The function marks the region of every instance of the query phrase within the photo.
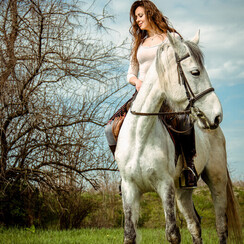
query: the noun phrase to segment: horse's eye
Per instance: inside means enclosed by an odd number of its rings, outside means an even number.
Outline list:
[[[196,69],[196,70],[191,71],[191,74],[194,76],[199,76],[200,75],[200,71]]]

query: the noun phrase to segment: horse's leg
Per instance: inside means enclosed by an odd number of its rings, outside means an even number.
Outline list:
[[[179,209],[184,216],[185,219],[187,224],[187,227],[192,236],[193,243],[196,244],[200,244],[202,243],[201,232],[201,226],[200,219],[194,207],[194,205],[192,199],[192,194],[193,190],[189,189],[178,189],[176,190],[177,204]]]
[[[135,184],[131,182],[127,182],[122,179],[122,183],[121,185],[122,191],[123,207],[125,219],[124,228],[124,244],[135,244],[137,236],[136,231],[137,224],[139,216],[140,198],[141,194],[138,188]]]
[[[227,197],[226,190],[227,178],[227,174],[226,167],[216,167],[216,161],[214,166],[214,164],[208,164],[208,165],[202,174],[202,178],[208,186],[211,192],[215,210],[216,222],[216,227],[219,239],[219,244],[223,244],[227,243],[228,234],[228,230],[226,214],[227,204]]]
[[[226,214],[227,204],[227,194],[226,189],[228,177],[227,179],[227,160],[225,146],[225,140],[221,130],[217,129],[207,134],[208,136],[211,147],[212,150],[209,151],[210,155],[210,159],[203,171],[201,175],[202,178],[208,186],[211,192],[212,197],[215,210],[216,222],[216,227],[219,239],[219,243],[223,244],[227,242],[228,234],[228,230]]]
[[[165,229],[167,239],[170,243],[177,244],[181,242],[181,238],[179,229],[177,225],[176,226],[176,221],[175,200],[175,191],[174,186],[173,179],[168,179],[170,180],[165,180],[159,184],[157,191],[162,200],[163,205],[164,209],[166,225],[166,231]]]

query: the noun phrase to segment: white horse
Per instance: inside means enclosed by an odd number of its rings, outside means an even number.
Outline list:
[[[168,40],[159,47],[157,55],[148,72],[141,88],[132,106],[131,111],[150,113],[158,113],[162,104],[166,99],[174,111],[183,111],[189,103],[188,98],[194,100],[191,104],[192,114],[198,118],[195,126],[196,148],[195,166],[198,173],[210,188],[214,204],[216,217],[216,226],[220,243],[226,243],[228,235],[227,218],[229,223],[234,222],[236,233],[236,240],[241,242],[241,231],[236,210],[232,187],[227,168],[225,141],[224,135],[218,126],[222,119],[222,108],[218,98],[214,92],[202,62],[202,54],[197,45],[199,41],[199,31],[192,41],[180,41],[168,32]],[[124,214],[125,218],[124,235],[124,243],[137,243],[136,227],[139,216],[139,202],[142,194],[151,191],[156,191],[162,199],[166,223],[166,238],[171,243],[180,243],[181,239],[179,229],[176,224],[175,205],[175,197],[178,206],[185,218],[194,243],[202,243],[200,221],[192,201],[192,190],[176,187],[182,167],[182,160],[180,156],[175,168],[175,148],[167,130],[157,116],[140,116],[128,112],[119,134],[115,156],[120,171]],[[184,77],[189,86],[185,88],[181,81]],[[181,69],[184,73],[177,74]],[[190,94],[186,95],[186,88]]]

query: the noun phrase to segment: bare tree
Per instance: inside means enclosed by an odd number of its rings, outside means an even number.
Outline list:
[[[92,12],[90,7],[79,1],[74,2],[61,0],[8,0],[0,2],[0,114],[1,118],[0,125],[1,156],[0,161],[1,170],[0,179],[3,185],[23,179],[29,186],[42,185],[54,189],[74,184],[82,187],[88,183],[96,188],[99,170],[107,170],[116,171],[116,167],[106,154],[103,143],[103,127],[109,112],[108,105],[114,101],[111,96],[120,89],[121,70],[123,58],[119,53],[124,44],[116,45],[111,42],[105,42],[102,37],[108,32],[104,24],[111,17],[104,9],[101,15]]]

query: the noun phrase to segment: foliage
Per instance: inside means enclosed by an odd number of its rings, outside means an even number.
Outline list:
[[[25,229],[32,230],[36,227],[47,228],[69,229],[82,227],[83,219],[91,212],[97,208],[97,200],[92,198],[92,195],[86,194],[81,194],[81,192],[76,189],[76,190],[69,189],[69,191],[61,191],[57,193],[44,192],[40,193],[38,189],[33,190],[22,184],[16,184],[5,190],[5,195],[1,196],[0,213],[0,223],[7,227],[13,226],[24,227],[30,227]]]
[[[85,217],[97,209],[97,201],[96,199],[94,200],[91,195],[86,194],[82,194],[78,191],[70,191],[68,192],[63,192],[58,196],[58,200],[59,206],[57,206],[57,210],[59,218],[59,227],[61,230],[64,229],[80,228]]]
[[[22,187],[23,194],[19,195],[19,191],[13,192],[6,197],[1,199],[1,207],[0,222],[6,226],[25,226],[30,227],[33,225],[40,228],[51,229],[103,228],[114,228],[123,227],[123,222],[124,218],[122,206],[122,199],[117,190],[117,184],[113,184],[110,188],[96,191],[83,192],[77,189],[69,189],[69,191],[61,191],[58,193],[31,191],[26,188]],[[155,193],[148,193],[143,195],[141,202],[141,206],[139,222],[139,227],[146,228],[164,228],[165,222],[163,208],[160,197]],[[193,198],[196,209],[200,215],[203,228],[211,228],[215,229],[215,215],[213,205],[209,191],[205,185],[197,188],[194,192]],[[241,222],[244,223],[244,187],[234,187],[234,191],[240,205]],[[186,223],[181,213],[177,209],[177,221],[179,228],[186,228]]]
[[[10,184],[4,189],[5,194],[0,194],[0,223],[4,223],[7,226],[29,226],[34,225],[39,226],[39,224],[42,202],[42,198],[40,197],[38,188],[30,189],[26,183],[20,180],[10,185]]]

